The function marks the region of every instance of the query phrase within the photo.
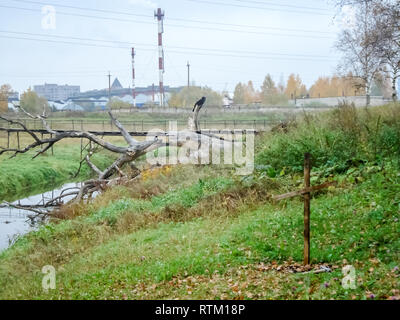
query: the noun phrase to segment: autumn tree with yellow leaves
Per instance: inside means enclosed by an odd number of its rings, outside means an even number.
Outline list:
[[[346,96],[353,96],[357,90],[357,87],[354,78],[350,75],[347,77],[341,77],[337,76],[327,77],[319,77],[316,81],[311,87],[309,91],[310,97],[315,98],[337,97]]]
[[[307,89],[305,85],[303,84],[301,79],[299,75],[291,74],[288,79],[285,91],[286,96],[289,98],[299,97],[306,96],[307,94]]]
[[[168,105],[171,107],[193,107],[194,103],[203,96],[207,97],[206,104],[209,106],[222,106],[222,95],[208,87],[191,86],[183,88],[180,92],[173,93],[168,101]]]
[[[270,74],[267,74],[265,78],[261,87],[260,97],[262,104],[267,105],[286,105],[287,103],[287,98],[278,87],[277,87]]]
[[[235,88],[234,93],[234,97],[233,99],[235,104],[251,104],[257,102],[259,99],[259,94],[255,89],[252,81],[250,81],[246,84],[238,83]]]
[[[50,110],[47,99],[43,97],[38,96],[36,92],[31,90],[29,87],[27,91],[26,91],[21,95],[20,104],[23,109],[29,112],[34,113],[40,114],[44,111],[48,112]]]

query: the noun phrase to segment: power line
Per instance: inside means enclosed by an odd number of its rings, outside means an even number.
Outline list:
[[[219,25],[223,26],[236,27],[241,27],[258,29],[273,30],[281,31],[298,32],[328,34],[336,34],[335,32],[325,31],[310,30],[302,29],[284,28],[274,27],[259,26],[251,25],[237,24],[218,22],[210,22],[193,19],[192,20],[180,18],[170,18],[167,20],[172,20],[188,22],[192,22],[206,24]]]
[[[215,1],[199,0],[184,0],[197,3],[201,3],[224,6],[229,6],[243,8],[256,9],[270,11],[282,11],[292,13],[311,14],[318,15],[322,15],[326,16],[332,14],[326,13],[314,12],[306,11],[286,10],[275,8],[259,7],[253,6],[243,5],[228,3],[219,2]]]
[[[72,6],[71,5],[53,4],[46,2],[37,1],[21,0],[8,0],[11,1],[25,3],[44,5],[52,5],[60,7],[75,9],[87,10],[101,12],[120,14],[145,17],[152,17],[152,15],[141,14],[126,12],[111,10],[100,9],[94,8],[88,8]],[[284,4],[280,4],[268,2],[269,3],[259,1],[241,0],[231,0],[236,2],[245,3],[251,3],[264,5],[269,6],[283,7],[299,9],[308,10],[327,11],[331,10],[324,8],[319,8],[300,6]]]
[[[180,72],[179,73],[178,68],[176,68],[174,64],[169,57],[169,55],[167,54],[165,54],[165,57],[170,65],[170,67],[169,68],[173,70],[181,82],[182,81],[184,80],[184,78]]]
[[[64,71],[66,70],[52,71],[38,72],[34,72],[34,75],[38,75],[36,74],[43,75],[63,75],[74,74],[72,75],[78,74],[76,75],[85,74],[96,74],[100,73],[102,74],[104,73],[104,69],[100,69],[96,68],[97,69],[90,68],[85,70],[85,67],[83,67],[78,70],[71,71],[73,70]],[[115,72],[118,71],[126,71],[126,67],[117,67],[115,68],[111,68],[111,71]],[[24,75],[28,75],[29,77],[29,73],[24,72]],[[145,66],[142,64],[138,65],[141,66]],[[5,75],[3,72],[2,75]],[[6,75],[6,76],[10,76],[8,75]]]
[[[117,11],[100,9],[96,8],[79,7],[73,6],[60,4],[56,4],[45,2],[34,1],[22,0],[9,0],[12,1],[22,3],[36,4],[41,5],[51,5],[64,8],[75,9],[88,11],[95,12],[110,13],[127,15],[141,17],[152,18],[153,16],[152,15],[140,14],[133,14],[133,13]]]
[[[330,11],[329,9],[323,8],[319,8],[300,6],[284,4],[279,4],[268,2],[268,3],[260,1],[240,0],[233,0],[233,1],[245,3],[251,3],[265,5],[276,6],[281,7],[285,7],[299,9],[313,10],[322,11]]]
[[[57,11],[57,14],[61,15],[72,16],[91,18],[99,19],[116,21],[133,23],[137,23],[150,24],[154,25],[153,22],[145,21],[139,21],[128,19],[117,18],[98,16],[88,15],[76,13],[70,13]],[[38,11],[35,9],[29,8],[25,8],[12,6],[0,5],[0,7],[20,10],[33,12],[37,13]]]
[[[141,66],[144,67],[138,70],[139,76],[138,78],[142,80],[146,78],[148,74],[151,74],[152,70],[149,72],[148,72],[150,64],[154,61],[154,53],[156,52],[149,53],[147,63]],[[157,74],[156,73],[155,70],[153,75]]]
[[[223,67],[222,67],[218,65],[211,65],[207,64],[206,66],[194,66],[194,70],[195,69],[200,71],[206,69],[206,70],[219,71],[225,73],[229,72],[230,73],[241,73],[244,69],[239,67],[235,68],[231,66]],[[262,74],[266,71],[259,68],[256,69],[258,70],[249,69],[251,70],[247,69],[246,74],[256,75],[259,76],[261,71]],[[308,77],[314,77],[315,73],[315,71],[311,72],[301,72],[302,76],[306,75]],[[273,78],[275,77],[279,78],[282,74],[283,73],[275,73],[267,72],[267,74],[269,73]],[[289,72],[292,73],[297,73],[295,72]]]
[[[15,39],[20,40],[26,40],[43,42],[56,43],[73,45],[77,45],[93,47],[111,48],[118,49],[126,49],[126,47],[120,47],[104,45],[96,44],[82,43],[74,42],[62,41],[47,39],[40,39],[21,37],[20,37],[0,35],[1,38]],[[140,50],[150,51],[154,51],[151,49],[142,49]]]
[[[55,72],[38,72],[34,75],[30,75],[25,73],[22,75],[18,75],[14,73],[12,75],[8,74],[1,73],[1,76],[5,77],[20,78],[44,78],[50,77],[52,78],[61,76],[64,77],[90,77],[97,78],[102,75],[104,75],[104,70],[100,70],[95,73],[74,72],[73,74],[61,71]],[[264,70],[258,70],[258,72],[250,72],[249,73],[247,69],[244,74],[243,69],[239,69],[231,70],[229,66],[225,68],[221,68],[202,66],[196,66],[195,70],[199,70],[200,71],[205,69],[214,71],[218,70],[224,73],[234,73],[244,75],[250,78],[265,77],[265,74],[270,74],[274,79],[279,78],[282,74],[267,72]],[[314,71],[313,73],[302,73],[302,79],[313,79],[316,77],[320,76],[320,74],[316,75]],[[183,76],[179,72],[178,74],[178,69],[174,63],[168,58],[170,63],[177,75],[180,80],[185,80]],[[121,77],[121,72],[125,72],[127,68],[123,69],[115,69],[111,68],[111,72],[112,71],[120,75],[117,77]],[[145,78],[146,74],[144,67],[143,70],[143,75],[138,78],[142,79]],[[122,76],[128,78],[130,77],[128,70],[125,75]],[[225,83],[230,81],[224,81]]]
[[[72,37],[73,36],[55,35],[44,34],[34,33],[24,32],[5,30],[1,30],[0,28],[0,33],[8,33],[17,34],[28,35],[46,37],[60,38],[64,39],[79,40],[85,41],[102,42],[119,44],[128,45],[132,45],[132,42],[114,40],[96,39],[92,38]],[[155,47],[155,45],[151,44],[135,43],[135,46],[146,46]]]
[[[187,29],[194,29],[214,31],[229,32],[252,34],[266,35],[284,37],[296,37],[316,39],[333,39],[333,37],[323,36],[318,36],[299,34],[292,34],[274,33],[257,31],[245,30],[227,29],[211,27],[190,26],[182,24],[178,25],[167,23],[165,23],[166,26]],[[73,16],[89,18],[104,20],[109,20],[113,21],[133,23],[148,24],[154,25],[154,22],[144,21],[139,21],[127,19],[88,15],[84,14],[73,13],[69,13],[57,11],[57,14],[68,16]],[[0,7],[20,10],[38,12],[34,9],[9,6],[0,5]],[[301,32],[300,30],[297,32]]]
[[[59,79],[59,78],[61,75],[57,75],[47,76],[49,75],[43,76],[28,76],[22,75],[24,76],[14,75],[8,75],[2,74],[0,75],[7,78],[26,79],[42,79],[46,78],[46,79],[50,78]],[[100,74],[92,75],[88,74],[85,74],[81,75],[62,75],[62,77],[65,78],[97,78],[102,75]]]
[[[299,54],[277,53],[266,52],[254,51],[232,50],[225,49],[207,48],[190,47],[176,46],[168,46],[167,48],[175,49],[208,51],[212,51],[226,53],[224,52],[233,53],[245,54],[266,55],[288,56],[293,57],[302,57],[323,58],[327,58],[327,56],[316,55],[304,54]],[[133,42],[99,39],[89,38],[75,37],[60,35],[53,35],[34,33],[22,32],[6,30],[1,30],[0,28],[0,33],[8,33],[21,35],[25,35],[57,38],[75,40],[91,41],[96,42],[117,43],[129,46],[131,46]],[[153,44],[134,43],[135,46],[144,46],[156,48],[157,46]]]
[[[248,58],[257,59],[272,60],[276,60],[309,61],[320,62],[333,61],[328,59],[320,59],[311,58],[313,59],[301,58],[293,58],[287,57],[283,58],[277,57],[255,56],[243,55],[225,54],[215,53],[204,53],[193,51],[195,52],[181,51],[173,50],[169,50],[169,52],[180,54],[188,54],[206,56],[218,56],[225,57]],[[96,44],[83,43],[63,41],[54,40],[46,39],[40,39],[20,37],[8,36],[0,35],[1,38],[36,41],[42,42],[57,43],[73,45],[78,45],[94,47],[104,47],[109,48],[122,49],[126,50],[128,47],[119,47],[111,46]],[[151,49],[140,49],[147,51],[154,51]]]
[[[175,51],[169,50],[169,52],[180,54],[190,54],[206,56],[215,56],[228,57],[245,58],[249,58],[267,60],[277,60],[298,61],[309,61],[320,62],[335,61],[337,60],[329,59],[319,59],[311,58],[313,59],[301,58],[293,58],[287,57],[283,58],[275,57],[252,56],[244,55],[221,54],[215,53],[210,53],[190,52],[185,52]]]
[[[36,72],[33,74],[29,74],[23,73],[24,75],[23,76],[19,76],[14,74],[1,74],[2,76],[11,77],[26,77],[30,78],[45,77],[57,77],[61,76],[66,77],[82,77],[86,76],[91,77],[96,77],[100,75],[103,75],[104,71],[105,70],[100,70],[102,71],[82,72],[65,72],[61,71],[57,72]],[[125,69],[113,69],[114,72],[121,72],[126,71]]]
[[[64,76],[79,77],[84,76],[93,77],[97,77],[104,74],[104,69],[89,69],[85,71],[80,70],[78,71],[67,71],[61,70],[57,71],[35,72],[33,76],[28,74],[24,72],[23,75],[19,76],[14,73],[12,75],[1,73],[1,76],[7,77],[24,78],[36,78]],[[222,67],[219,65],[214,65],[210,66],[207,62],[207,66],[197,65],[196,64],[195,69],[200,71],[205,69],[215,71],[220,71],[224,73],[240,73],[241,75],[245,74],[246,76],[253,77],[257,77],[264,76],[265,70],[259,69],[255,71],[249,71],[247,68],[244,74],[243,72],[243,68],[234,68],[231,66]],[[139,65],[143,67],[141,70],[142,74],[139,78],[144,78],[148,74],[147,70],[155,54],[149,56],[147,63]],[[129,70],[126,68],[115,67],[117,68],[108,68],[113,72],[121,74],[121,72],[126,72],[126,77],[129,78],[130,74]],[[302,72],[302,79],[310,79],[318,76],[313,72],[306,73]],[[282,74],[280,73],[276,73],[266,72],[275,78],[279,78]],[[171,60],[169,60],[172,67],[175,68],[175,72],[178,73],[177,69],[175,63]],[[178,77],[183,79],[182,75],[178,74]],[[166,58],[168,59],[171,57],[167,56]]]
[[[317,55],[301,54],[276,53],[266,52],[255,51],[233,50],[225,49],[203,48],[184,47],[174,46],[169,46],[165,48],[186,49],[191,50],[210,51],[226,53],[250,54],[261,55],[283,56],[294,57],[298,57],[319,58],[328,58],[328,56]]]
[[[182,21],[185,22],[208,24],[212,24],[226,26],[242,27],[251,28],[271,30],[286,31],[305,32],[314,33],[331,34],[334,32],[313,30],[295,29],[286,28],[270,27],[250,25],[236,24],[219,22],[215,22],[200,20],[169,17],[168,20]],[[138,14],[134,14],[134,13],[110,10],[106,10],[94,8],[81,7],[61,5],[59,4],[53,4],[35,1],[19,0],[9,0],[12,1],[26,3],[45,5],[51,5],[73,9],[93,12],[93,11],[97,12],[117,14],[123,15],[143,17],[149,18],[153,18],[153,15]]]

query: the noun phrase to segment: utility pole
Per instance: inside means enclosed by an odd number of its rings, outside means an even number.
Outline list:
[[[136,100],[135,83],[135,67],[134,63],[135,51],[133,47],[132,49],[132,54],[131,52],[132,60],[132,93],[133,103],[133,107],[136,107]]]
[[[187,65],[187,86],[189,89],[190,85],[190,65],[188,60]]]
[[[162,34],[164,33],[163,22],[165,13],[160,9],[162,8],[158,8],[156,12],[154,13],[154,17],[157,18],[158,22],[158,40],[159,62],[159,82],[160,102],[160,106],[163,107],[164,105],[164,91],[163,76],[164,71],[165,73],[164,64],[164,53],[163,49]]]
[[[107,77],[108,77],[108,80],[109,86],[108,93],[109,107],[111,111],[111,75],[109,70]]]

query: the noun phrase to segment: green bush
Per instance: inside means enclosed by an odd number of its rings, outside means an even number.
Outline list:
[[[336,172],[343,172],[355,164],[365,163],[369,161],[381,163],[386,158],[400,157],[400,132],[398,122],[392,119],[388,108],[398,108],[397,106],[377,108],[371,111],[357,110],[352,106],[345,105],[333,111],[316,116],[305,115],[304,119],[298,120],[296,125],[289,127],[288,132],[278,131],[263,139],[263,144],[256,156],[256,167],[271,166],[275,171],[279,172],[283,169],[294,172],[302,171],[304,153],[309,152],[313,155],[313,167],[334,167]]]

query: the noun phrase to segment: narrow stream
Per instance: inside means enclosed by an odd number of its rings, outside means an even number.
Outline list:
[[[38,228],[41,224],[29,218],[33,213],[27,210],[13,208],[11,207],[0,207],[0,252],[10,246],[18,237]],[[58,196],[64,188],[79,187],[81,183],[68,183],[56,189],[47,192],[34,195],[12,202],[13,204],[24,205],[35,205],[42,204],[51,199]],[[74,196],[64,197],[64,203],[72,198]]]

